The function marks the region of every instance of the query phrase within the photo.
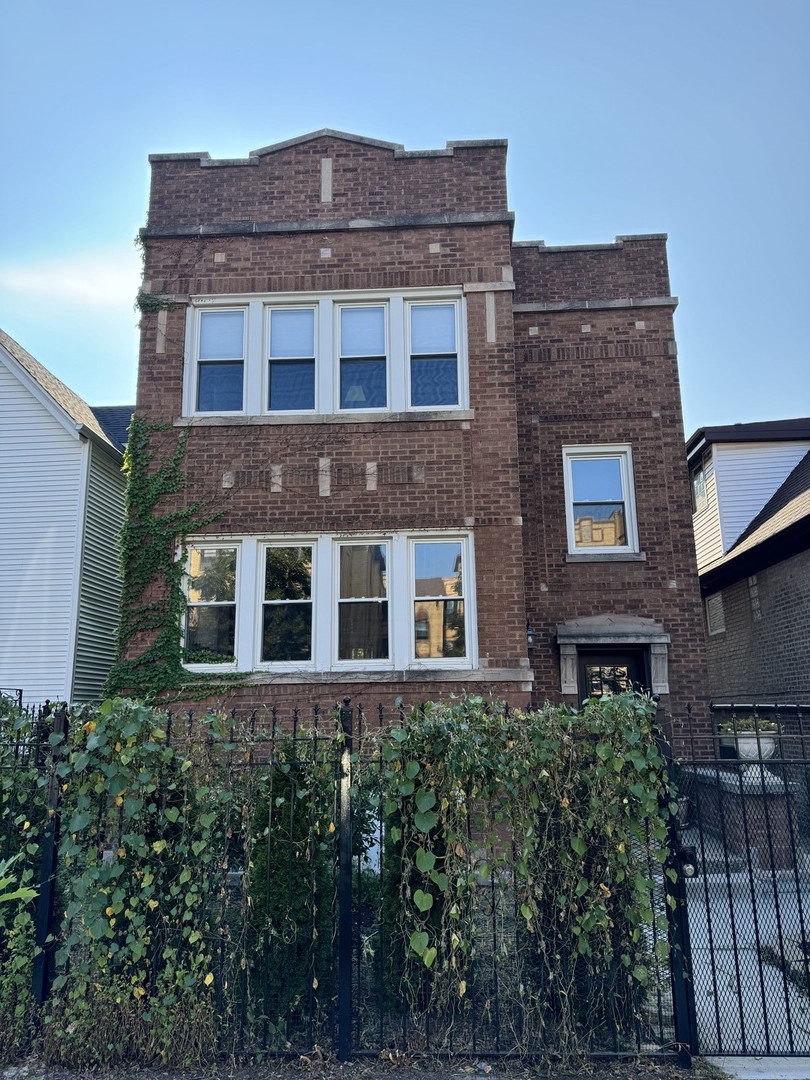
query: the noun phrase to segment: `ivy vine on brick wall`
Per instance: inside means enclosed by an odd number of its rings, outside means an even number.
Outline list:
[[[117,641],[119,658],[107,679],[106,692],[110,694],[126,693],[138,698],[149,697],[165,701],[179,698],[203,699],[242,679],[240,675],[192,673],[183,667],[180,627],[186,603],[183,587],[186,538],[217,520],[222,514],[200,498],[183,507],[178,504],[188,482],[182,467],[186,452],[188,433],[183,431],[172,454],[160,462],[153,451],[153,434],[166,429],[166,425],[150,423],[136,414],[132,419],[124,462],[127,484],[125,500],[125,520],[120,539],[123,588]],[[145,640],[149,643],[134,656],[131,646]],[[169,509],[165,500],[175,496]]]

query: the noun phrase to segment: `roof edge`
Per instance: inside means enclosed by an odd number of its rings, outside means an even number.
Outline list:
[[[323,128],[305,134],[281,141],[250,151],[246,158],[215,159],[207,152],[154,153],[148,156],[149,164],[176,161],[198,161],[201,167],[234,167],[258,165],[261,157],[320,138],[329,137],[392,151],[395,158],[433,157],[453,156],[455,149],[472,149],[490,147],[508,147],[508,139],[463,140],[447,141],[444,149],[405,150],[404,144],[381,140],[329,128]]]

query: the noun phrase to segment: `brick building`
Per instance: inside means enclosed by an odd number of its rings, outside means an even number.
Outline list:
[[[215,161],[201,154],[153,155],[143,291],[156,302],[143,308],[138,413],[169,427],[154,437],[162,454],[187,432],[187,493],[216,505],[222,517],[190,542],[184,657],[190,670],[246,673],[228,699],[243,704],[336,699],[346,693],[368,701],[419,700],[470,690],[516,701],[567,700],[632,680],[652,688],[675,716],[704,696],[704,646],[683,455],[683,434],[664,235],[621,237],[611,244],[558,248],[512,241],[503,140],[447,144],[445,150],[406,151],[397,145],[326,130],[254,151],[244,160]]]
[[[692,490],[694,531],[707,631],[709,689],[713,700],[723,703],[772,702],[806,704],[810,699],[810,450],[810,417],[785,420],[702,428],[691,437],[687,445]]]

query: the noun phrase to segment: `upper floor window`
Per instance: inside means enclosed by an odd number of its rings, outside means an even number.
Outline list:
[[[246,415],[325,414],[465,408],[468,401],[463,299],[459,289],[408,290],[390,294],[344,294],[206,298],[193,301],[188,318],[184,410],[185,415],[241,414]]]
[[[616,554],[639,552],[633,486],[631,448],[626,445],[563,447],[567,523],[569,552],[573,554],[603,553]]]
[[[706,475],[710,458],[710,450],[701,455],[700,463],[690,473],[693,512],[696,513],[704,509],[708,504],[707,481]]]
[[[196,412],[241,412],[243,407],[244,362],[245,358],[245,310],[229,310],[205,311],[200,313],[197,344],[198,364],[196,386]]]
[[[475,647],[472,541],[468,534],[394,534],[346,539],[327,535],[286,538],[242,537],[235,541],[199,540],[189,544],[186,572],[187,603],[183,629],[184,663],[203,669],[217,665],[220,670],[322,671],[360,668],[366,670],[420,667],[472,667]]]

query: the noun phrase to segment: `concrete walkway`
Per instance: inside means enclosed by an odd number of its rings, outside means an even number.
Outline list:
[[[712,1056],[703,1059],[726,1072],[733,1080],[808,1080],[810,1076],[810,1057],[746,1057]]]

